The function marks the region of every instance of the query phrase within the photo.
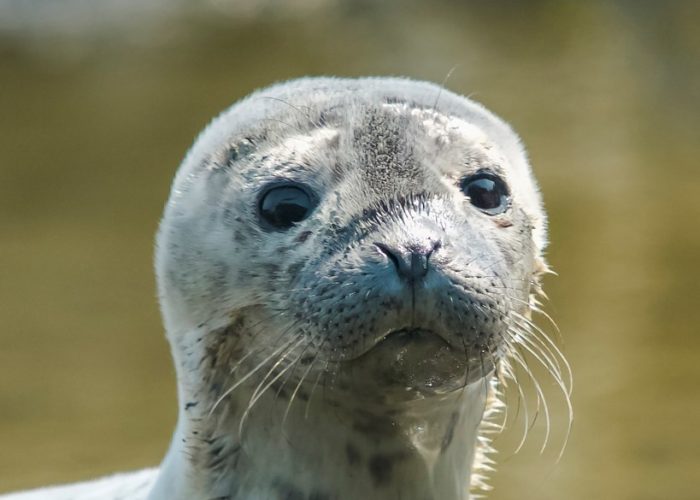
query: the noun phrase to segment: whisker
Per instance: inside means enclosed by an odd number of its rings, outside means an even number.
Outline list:
[[[211,416],[222,401],[245,382],[261,368],[296,340],[296,338],[292,338],[260,362],[244,376],[238,380],[217,399],[209,412],[208,416],[211,417]]]
[[[557,366],[560,367],[559,372],[561,376],[561,369],[562,365],[565,370],[568,390],[566,391],[569,397],[573,389],[573,376],[570,364],[562,352],[543,330],[527,318],[513,311],[513,315],[518,319],[525,322],[528,326],[534,330],[532,337],[542,344],[553,357],[561,361],[561,366],[557,361]]]
[[[306,420],[308,417],[310,404],[317,386],[320,380],[322,375],[326,373],[330,360],[327,360],[323,370],[319,370],[319,372],[313,385],[305,408],[304,417]]]
[[[540,384],[530,367],[522,356],[516,356],[515,359],[526,372],[532,382],[537,394],[538,406],[538,411],[541,403],[545,418],[545,435],[542,446],[539,453],[543,453],[549,440],[551,425],[551,420],[548,405]],[[535,421],[534,418],[532,424],[534,425]]]
[[[453,73],[460,65],[459,63],[453,66],[447,73],[442,82],[439,88],[436,98],[432,107],[432,112],[437,112],[437,108],[438,102],[440,98],[444,87],[449,79]]]
[[[292,367],[295,366],[295,363],[289,363],[261,389],[260,389],[265,380],[273,371],[280,364],[285,360],[287,355],[303,343],[306,339],[302,335],[293,346],[275,363],[266,376],[256,389],[240,419],[239,424],[239,436],[243,436],[243,427],[247,417],[255,404],[266,391],[287,371]]]
[[[522,407],[523,423],[523,428],[522,435],[514,453],[518,453],[519,451],[524,445],[530,430],[530,418],[528,401],[524,393],[523,387],[516,372],[511,364],[509,360],[519,355],[512,345],[507,342],[509,352],[502,365],[504,369],[504,374],[513,381],[518,393],[516,413],[514,417],[516,420],[516,423]]]
[[[319,346],[313,356],[312,360],[300,379],[291,395],[283,416],[282,425],[283,429],[293,402],[305,379],[308,375],[317,361],[318,355],[322,347],[326,340],[326,338]]]
[[[291,377],[293,377],[296,370],[296,365],[294,370],[290,371],[280,385],[276,393],[276,398],[280,398],[279,397],[282,391]],[[303,357],[305,352],[313,343],[310,338],[304,347],[297,357],[292,363],[298,363]]]
[[[524,331],[517,330],[511,327],[509,330],[522,346],[528,347],[531,351],[533,355],[548,372],[555,378],[559,380],[562,380],[561,368],[558,362],[546,345],[537,343],[532,339],[537,339],[524,325],[516,324],[518,327],[523,329]]]
[[[300,107],[296,106],[285,100],[277,97],[271,96],[260,96],[260,98],[273,101],[279,102],[283,104],[296,111],[312,123],[314,123],[307,111],[302,110]]]

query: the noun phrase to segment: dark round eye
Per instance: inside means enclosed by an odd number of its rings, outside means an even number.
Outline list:
[[[310,192],[306,187],[299,184],[288,183],[274,185],[263,191],[258,203],[258,207],[259,213],[262,219],[277,229],[287,229],[306,218],[315,206],[316,203]]]
[[[463,179],[460,186],[463,193],[469,197],[471,204],[489,215],[495,215],[504,212],[508,207],[509,192],[505,183],[498,177],[493,174],[482,173]]]

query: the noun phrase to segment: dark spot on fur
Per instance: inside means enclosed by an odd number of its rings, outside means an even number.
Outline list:
[[[275,393],[277,398],[281,398],[285,400],[289,399],[289,393],[285,385],[286,380],[278,380],[271,384],[271,388]]]
[[[229,207],[227,207],[223,209],[222,216],[223,221],[227,226],[231,226],[234,220],[233,209]]]
[[[224,161],[225,166],[230,166],[231,164],[236,162],[240,157],[239,150],[235,146],[233,147],[232,147],[227,151],[225,156]]]
[[[377,454],[370,458],[369,465],[368,463],[369,470],[375,486],[383,486],[389,483],[391,479],[393,464],[392,458],[386,455]]]
[[[204,463],[206,467],[211,470],[235,469],[237,466],[239,456],[240,446],[221,443],[219,439],[214,439],[212,444],[210,446],[209,452]]]
[[[310,354],[301,358],[300,362],[303,366],[307,366],[313,362],[316,358],[316,355],[310,355]]]
[[[400,461],[404,460],[410,456],[409,451],[399,451],[391,453],[378,453],[372,456],[367,464],[375,486],[381,486],[391,482],[391,478],[394,464]]]
[[[225,163],[229,166],[241,158],[247,156],[253,152],[254,148],[252,143],[248,142],[242,142],[231,147],[227,150],[225,157]]]
[[[353,466],[357,464],[361,461],[361,457],[359,452],[350,442],[346,446],[346,455],[349,466]]]
[[[367,412],[358,412],[357,418],[353,424],[353,429],[363,434],[377,438],[382,438],[394,435],[396,431],[394,424],[391,418],[388,418],[371,414]],[[338,384],[340,387],[342,384]]]
[[[303,492],[288,482],[284,481],[277,480],[273,483],[279,495],[279,500],[305,500],[305,496]]]
[[[296,239],[296,241],[301,243],[305,242],[312,233],[311,231],[303,231],[303,232],[299,234],[299,235]]]
[[[303,266],[303,262],[300,262],[292,264],[287,268],[287,273],[288,275],[293,277],[293,276],[297,275]]]
[[[397,96],[389,96],[383,99],[386,104],[404,104],[413,109],[427,109],[415,102],[407,100],[405,98]]]
[[[313,492],[309,495],[308,500],[331,500],[331,496],[329,494],[322,492]]]
[[[444,452],[449,446],[454,436],[454,432],[459,418],[459,412],[454,412],[451,416],[444,436],[441,445],[441,451]]]
[[[198,402],[199,401],[194,401],[196,402],[190,402],[186,403],[185,408],[185,410],[189,410],[189,409],[194,407],[197,406]]]

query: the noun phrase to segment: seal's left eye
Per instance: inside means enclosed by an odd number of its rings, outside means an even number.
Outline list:
[[[277,229],[287,229],[306,218],[315,206],[316,202],[310,191],[303,185],[291,183],[276,184],[263,191],[258,204],[258,208],[260,216],[263,220]]]
[[[463,193],[469,197],[471,204],[485,213],[490,215],[494,215],[502,213],[508,208],[509,194],[508,189],[504,181],[499,177],[489,173],[479,173],[463,179],[460,186]]]

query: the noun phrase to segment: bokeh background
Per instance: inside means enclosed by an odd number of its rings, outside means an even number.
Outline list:
[[[483,1],[219,0],[96,0],[0,0],[0,492],[157,464],[166,449],[176,416],[174,376],[156,302],[152,264],[153,234],[176,167],[199,130],[219,111],[259,86],[302,75],[403,75],[441,82],[454,67],[446,86],[476,99],[511,122],[527,144],[551,218],[550,262],[560,276],[547,278],[548,310],[562,330],[560,342],[575,371],[575,422],[562,460],[555,460],[565,435],[566,409],[551,380],[543,379],[554,417],[552,444],[540,455],[544,419],[538,419],[523,450],[513,454],[521,430],[511,428],[498,438],[499,462],[492,499],[698,499],[700,494],[700,331],[700,168],[700,3],[693,1]]]

